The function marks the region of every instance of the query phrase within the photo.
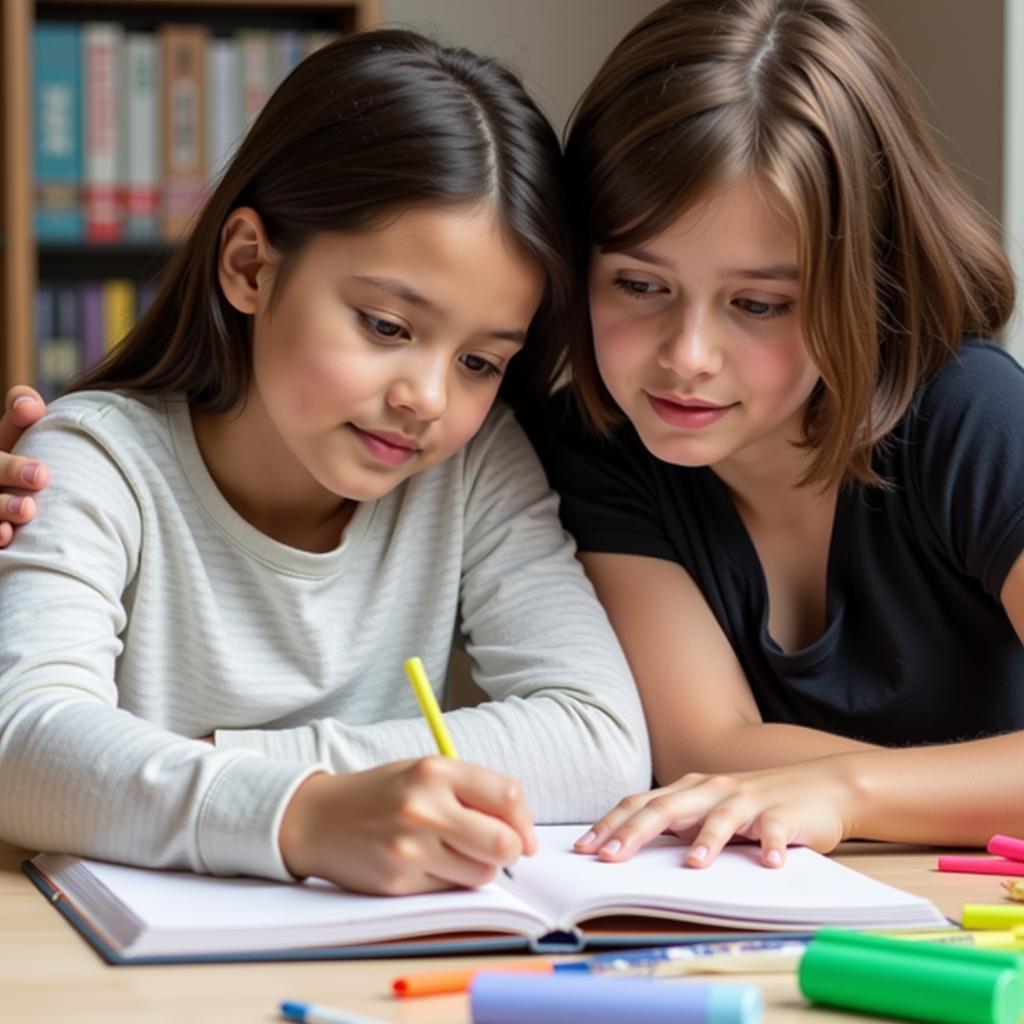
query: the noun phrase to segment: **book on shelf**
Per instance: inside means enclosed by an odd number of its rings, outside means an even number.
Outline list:
[[[84,180],[85,236],[87,241],[98,243],[116,242],[122,238],[121,181],[118,152],[118,98],[123,91],[120,87],[120,57],[124,33],[122,25],[111,22],[87,22],[82,27],[85,141]]]
[[[83,149],[82,82],[79,30],[76,25],[43,23],[33,29],[33,139],[35,159],[35,232],[38,239],[45,241],[78,241],[84,236],[81,197]]]
[[[159,31],[163,130],[162,146],[164,197],[162,232],[165,240],[173,240],[181,236],[201,204],[206,182],[206,48],[208,29],[201,25],[166,24]]]
[[[39,241],[102,244],[126,240],[176,242],[274,88],[305,56],[338,36],[332,32],[238,28],[232,34],[213,36],[206,24],[164,23],[153,32],[128,30],[115,21],[43,22],[33,28],[33,141],[36,171],[35,192],[36,235]]]
[[[133,241],[151,241],[159,238],[159,202],[160,168],[158,100],[159,65],[156,38],[151,33],[131,32],[125,36],[121,72],[123,92],[118,123],[120,160],[124,179],[123,209],[124,217],[124,237]]]
[[[53,399],[83,369],[83,354],[81,334],[82,312],[80,291],[74,283],[63,282],[49,286],[43,286],[37,290],[36,313],[37,319],[36,380],[38,389],[45,400]]]
[[[729,846],[708,869],[682,868],[685,845],[671,837],[658,837],[629,861],[612,864],[571,852],[579,826],[538,827],[539,853],[514,864],[512,880],[501,875],[482,888],[400,897],[379,897],[348,892],[319,879],[293,884],[248,878],[228,878],[128,867],[62,855],[41,854],[25,865],[28,875],[109,963],[195,962],[207,960],[312,959],[520,949],[556,952],[578,949],[684,941],[694,923],[724,929],[812,930],[823,925],[892,930],[948,927],[948,922],[929,900],[898,890],[807,849],[790,849],[784,869],[763,868],[757,846]]]

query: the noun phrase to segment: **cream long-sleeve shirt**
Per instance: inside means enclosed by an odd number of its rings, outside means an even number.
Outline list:
[[[50,465],[52,485],[39,496],[39,514],[0,555],[0,837],[16,843],[136,864],[287,878],[276,838],[283,811],[298,785],[319,767],[343,773],[436,751],[401,668],[404,658],[419,654],[436,684],[444,680],[453,636],[461,629],[488,703],[451,712],[445,718],[462,757],[520,779],[538,822],[588,822],[625,794],[649,785],[650,763],[641,709],[623,654],[562,529],[542,470],[510,411],[498,405],[465,450],[356,510],[337,549],[318,555],[278,544],[240,518],[219,492],[200,457],[185,400],[88,391],[59,400],[18,449]],[[195,739],[215,732],[215,748]]]

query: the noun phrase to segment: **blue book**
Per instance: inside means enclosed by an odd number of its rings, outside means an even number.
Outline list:
[[[84,225],[81,192],[84,147],[81,76],[81,49],[78,25],[43,22],[33,29],[34,68],[33,111],[33,133],[36,179],[36,236],[41,241],[79,241],[83,237]]]

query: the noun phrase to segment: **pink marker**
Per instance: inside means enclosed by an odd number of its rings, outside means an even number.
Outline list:
[[[1024,876],[1024,861],[995,858],[953,855],[943,855],[938,858],[938,870],[948,872],[954,872],[988,874],[1011,876]]]
[[[989,853],[1005,857],[1017,861],[1024,861],[1024,840],[1003,835],[994,835],[987,844],[987,849]]]

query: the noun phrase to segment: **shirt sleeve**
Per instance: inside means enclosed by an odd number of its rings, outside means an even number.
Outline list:
[[[1024,369],[1006,352],[991,344],[965,343],[932,382],[922,389],[910,427],[906,456],[911,462],[910,478],[937,539],[960,572],[979,580],[987,592],[998,600],[1006,575],[1024,548]]]
[[[565,391],[555,396],[540,413],[527,418],[524,424],[546,471],[550,484],[560,496],[562,522],[574,537],[580,551],[632,554],[678,561],[678,556],[665,530],[661,507],[664,499],[660,468],[628,424],[617,427],[605,438],[586,426],[573,398]]]
[[[123,631],[130,626],[124,596],[131,589],[145,535],[144,518],[129,480],[108,449],[74,416],[53,412],[24,437],[20,453],[47,462],[52,482],[39,496],[39,514],[0,555],[0,606],[3,610],[0,687],[0,836],[31,849],[55,850],[146,866],[289,878],[276,842],[280,819],[293,792],[314,768],[271,760],[247,750],[222,751],[168,731],[119,707],[117,669]],[[177,699],[170,668],[166,682],[168,702]]]
[[[623,652],[558,520],[557,504],[531,446],[510,412],[490,418],[464,455],[463,563],[460,587],[462,626],[474,667],[474,679],[492,700],[444,715],[460,756],[521,780],[537,822],[588,822],[604,812],[625,794],[650,786],[650,758],[642,710]],[[278,734],[261,730],[218,731],[217,744],[253,746],[272,755],[322,758],[338,771],[358,770],[398,758],[437,753],[418,717],[357,726],[329,718]]]

